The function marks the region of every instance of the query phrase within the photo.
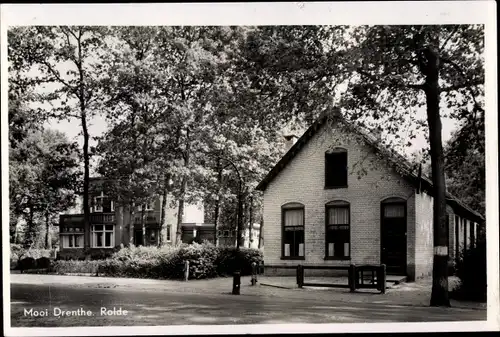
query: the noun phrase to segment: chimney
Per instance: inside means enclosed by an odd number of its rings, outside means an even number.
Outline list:
[[[297,136],[293,134],[289,134],[284,136],[286,142],[285,143],[285,150],[288,152],[295,143],[296,142],[298,138]]]

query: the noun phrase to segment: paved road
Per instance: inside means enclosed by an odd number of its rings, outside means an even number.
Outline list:
[[[11,284],[11,327],[47,327],[144,325],[148,326],[186,324],[260,324],[283,323],[400,322],[486,320],[486,311],[474,309],[418,307],[384,304],[350,303],[329,300],[286,298],[242,294],[238,296],[222,293],[182,293],[167,289],[159,289],[155,291],[150,288],[103,288],[98,286],[78,287],[67,284],[37,285],[32,284]],[[68,310],[80,314],[71,316],[53,315]],[[101,315],[101,308],[108,310],[115,308],[114,315]],[[47,313],[46,317],[35,317],[35,312]],[[127,311],[127,315],[119,315],[119,308]],[[91,312],[91,316],[81,315],[82,311]]]

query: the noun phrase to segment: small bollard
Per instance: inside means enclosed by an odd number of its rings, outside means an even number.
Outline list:
[[[380,267],[380,276],[381,276],[379,281],[380,283],[379,287],[382,294],[385,294],[386,292],[386,265],[384,264],[383,263]]]
[[[354,264],[352,264],[349,266],[348,275],[348,280],[350,291],[351,292],[355,292],[356,288],[356,269]]]
[[[185,260],[184,273],[184,277],[185,281],[188,281],[189,277],[189,260],[187,260],[186,262]]]
[[[241,279],[239,270],[233,273],[233,283],[232,294],[235,295],[240,295],[240,285]]]
[[[257,282],[257,264],[254,262],[252,262],[252,270],[251,281],[251,285],[254,286]]]
[[[304,269],[302,265],[298,265],[297,268],[297,282],[298,288],[302,288],[304,283]]]

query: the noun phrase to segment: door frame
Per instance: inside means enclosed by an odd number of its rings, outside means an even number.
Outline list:
[[[382,264],[384,263],[383,258],[383,252],[384,244],[383,240],[384,220],[384,205],[392,205],[396,204],[399,205],[403,205],[404,209],[404,216],[405,236],[404,234],[405,241],[404,248],[405,246],[404,255],[404,261],[402,266],[401,264],[401,271],[403,275],[407,275],[408,259],[408,225],[407,206],[407,202],[405,199],[398,197],[392,197],[384,199],[380,203],[380,263]]]

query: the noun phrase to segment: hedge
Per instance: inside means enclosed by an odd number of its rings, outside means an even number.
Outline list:
[[[167,246],[161,248],[151,247],[137,247],[123,248],[106,260],[82,261],[56,261],[51,267],[51,271],[58,273],[97,273],[102,276],[144,278],[163,279],[183,279],[185,262],[189,260],[189,279],[202,279],[230,275],[235,271],[239,269],[242,275],[250,275],[252,262],[263,263],[262,252],[256,249],[242,248],[238,251],[234,248],[219,247],[206,243],[200,244],[194,243],[189,245],[185,244],[177,247]]]
[[[486,301],[487,284],[486,263],[487,254],[486,251],[486,242],[485,238],[481,238],[476,241],[474,248],[461,252],[459,259],[456,265],[456,276],[460,278],[460,283],[457,289],[451,294],[453,298],[465,300],[482,301]]]

